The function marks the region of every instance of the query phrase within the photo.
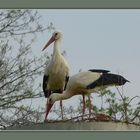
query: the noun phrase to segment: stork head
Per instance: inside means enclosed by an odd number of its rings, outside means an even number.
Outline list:
[[[52,35],[52,36],[49,40],[45,46],[42,50],[42,51],[46,49],[49,45],[53,43],[54,41],[59,40],[62,38],[63,34],[61,32],[57,31],[55,31]]]
[[[60,99],[58,99],[60,94],[58,93],[54,93],[50,95],[48,99],[50,104],[54,104],[55,102],[56,101]]]
[[[58,31],[56,31],[51,35],[54,36],[55,40],[61,39],[63,36],[62,32]]]
[[[58,98],[58,95],[60,94],[56,93],[53,93],[53,95],[52,93],[48,99],[47,107],[46,116],[46,120],[47,118],[47,117],[52,107],[56,100],[57,102]]]

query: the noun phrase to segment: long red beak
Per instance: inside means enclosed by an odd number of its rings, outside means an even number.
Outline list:
[[[52,103],[48,103],[47,106],[46,114],[45,119],[46,123],[47,122],[47,118],[50,111],[53,105]]]
[[[46,49],[49,45],[55,41],[55,40],[54,36],[52,36],[45,46],[42,50],[42,51]]]

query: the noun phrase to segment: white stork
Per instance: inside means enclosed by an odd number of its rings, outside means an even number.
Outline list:
[[[69,78],[66,89],[62,94],[58,94],[54,93],[49,97],[49,101],[47,109],[47,114],[48,114],[52,106],[55,102],[56,101],[60,100],[64,100],[76,95],[88,95],[88,94],[96,92],[97,93],[103,88],[114,85],[119,86],[123,85],[127,82],[130,82],[120,75],[109,73],[109,71],[105,70],[96,69],[92,69],[90,70],[85,72],[81,72]],[[84,105],[83,110],[85,107]]]
[[[63,36],[61,32],[54,32],[52,36],[48,42],[45,46],[42,51],[47,48],[50,44],[54,42],[54,46],[52,58],[50,62],[47,66],[45,70],[44,76],[43,79],[43,89],[45,97],[48,98],[51,94],[55,92],[56,93],[62,93],[66,86],[69,76],[69,67],[67,62],[63,56],[62,56],[59,46],[60,48],[62,37]],[[62,101],[60,101],[60,105],[61,109],[62,118],[63,120],[63,112],[62,105]],[[47,115],[46,113],[45,120],[46,122],[47,120]],[[47,99],[47,103],[46,106],[47,108],[48,101]]]

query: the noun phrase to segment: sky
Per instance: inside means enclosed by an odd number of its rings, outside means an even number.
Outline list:
[[[74,75],[74,74],[78,73],[79,69],[83,71],[90,69],[104,69],[109,70],[113,73],[120,74],[130,81],[130,83],[126,83],[124,87],[124,94],[129,97],[134,97],[132,96],[140,95],[140,88],[139,84],[140,74],[139,75],[140,69],[140,10],[134,10],[125,9],[127,10],[117,9],[118,10],[112,9],[81,9],[77,10],[71,9],[68,10],[64,9],[41,9],[37,11],[42,16],[41,21],[43,25],[48,26],[52,22],[57,30],[63,31],[63,38],[62,42],[61,51],[66,51],[66,58],[69,64],[70,68],[70,75]],[[53,50],[53,44],[47,49],[43,52],[41,51],[44,46],[53,33],[46,31],[43,33],[39,34],[33,47],[33,53],[37,55],[41,55],[43,53],[47,53],[51,54]],[[64,101],[72,105],[72,102],[77,103],[76,97],[72,97],[69,101]],[[95,105],[98,101],[95,99]]]

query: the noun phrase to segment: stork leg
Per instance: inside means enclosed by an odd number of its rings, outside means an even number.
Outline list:
[[[82,95],[83,99],[83,103],[82,114],[82,119],[83,121],[83,117],[85,113],[85,95]]]
[[[88,95],[88,101],[89,113],[89,119],[91,115],[91,111],[92,107],[90,95]]]
[[[60,107],[61,111],[62,121],[64,119],[63,112],[63,107],[62,100],[60,100]],[[61,90],[58,92],[62,93],[63,91],[63,89],[59,89]]]
[[[45,122],[47,122],[47,110],[48,104],[49,102],[47,97],[46,108],[45,114],[46,112],[45,117],[44,123]],[[51,94],[51,91],[49,89],[48,92],[48,98]]]
[[[63,114],[63,107],[62,100],[60,100],[60,105],[61,111],[62,121],[64,119]]]
[[[45,117],[44,123],[45,122],[47,122],[47,109],[48,103],[48,99],[47,97],[46,108],[45,114],[46,112]]]

